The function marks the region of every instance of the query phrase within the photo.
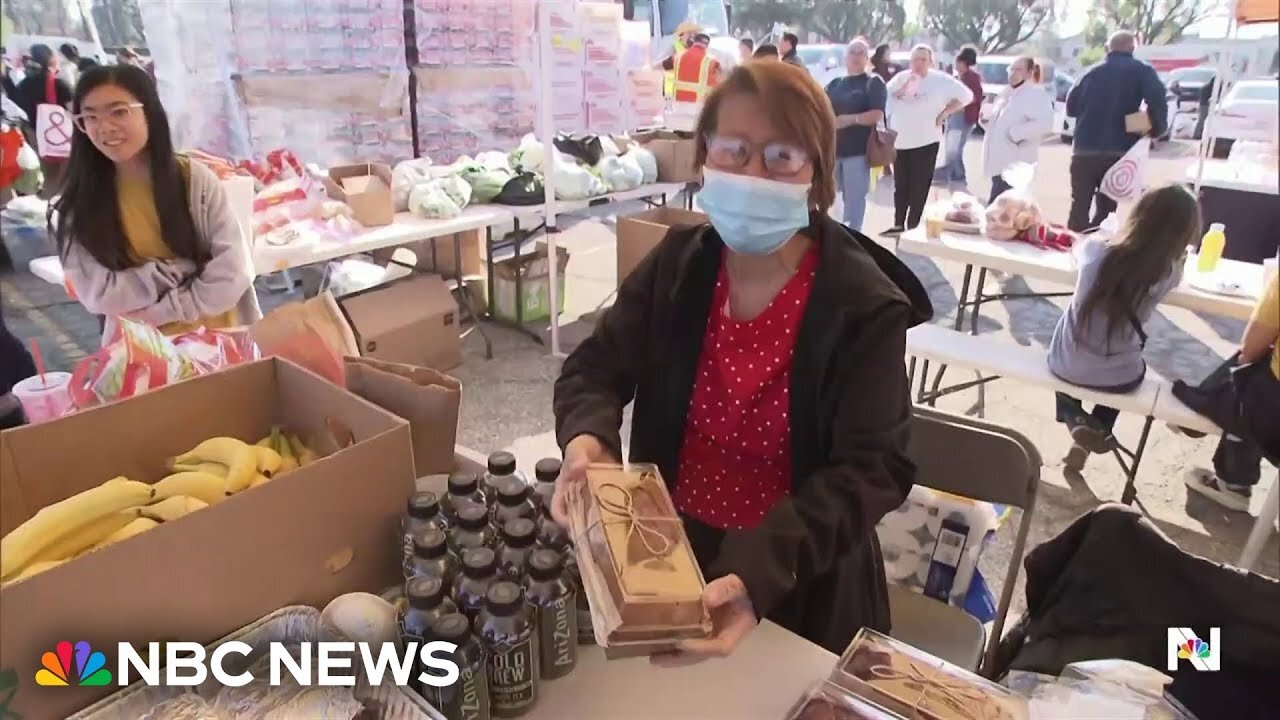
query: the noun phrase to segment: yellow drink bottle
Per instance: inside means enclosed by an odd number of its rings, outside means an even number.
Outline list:
[[[1226,240],[1225,233],[1225,227],[1223,223],[1212,223],[1209,230],[1202,238],[1198,254],[1197,270],[1202,273],[1210,273],[1215,270],[1224,252]]]

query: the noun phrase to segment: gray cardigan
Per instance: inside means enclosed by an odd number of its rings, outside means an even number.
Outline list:
[[[234,309],[237,324],[250,324],[262,316],[253,287],[254,274],[250,242],[243,234],[217,175],[197,161],[190,162],[189,202],[197,233],[210,244],[212,257],[199,276],[183,287],[184,280],[195,272],[194,263],[184,259],[149,261],[137,267],[112,272],[101,266],[78,243],[70,242],[62,261],[65,274],[81,304],[91,313],[106,316],[103,342],[114,336],[117,316],[125,316],[156,326],[172,322],[193,322]],[[55,215],[50,221],[55,228],[58,221]]]

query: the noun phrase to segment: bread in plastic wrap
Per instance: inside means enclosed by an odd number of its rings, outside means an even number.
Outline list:
[[[192,694],[184,694],[164,701],[155,706],[139,718],[139,720],[236,720],[235,716],[226,714],[216,709],[212,703],[198,695]]]

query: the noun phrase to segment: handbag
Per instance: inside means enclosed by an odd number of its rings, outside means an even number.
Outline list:
[[[888,129],[887,125],[871,127],[867,142],[867,150],[866,155],[869,168],[884,167],[891,165],[896,157],[896,150],[894,146],[897,135],[895,131]]]

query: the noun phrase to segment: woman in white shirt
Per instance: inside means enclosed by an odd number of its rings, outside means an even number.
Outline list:
[[[972,101],[972,92],[959,80],[946,73],[933,69],[933,51],[928,45],[918,45],[912,50],[910,72],[896,74],[888,83],[890,128],[897,133],[895,144],[897,155],[894,164],[895,191],[894,195],[895,215],[894,224],[884,235],[896,235],[919,224],[932,182],[937,155],[946,119]]]
[[[990,202],[1010,187],[1001,174],[1017,163],[1036,164],[1041,141],[1051,132],[1054,112],[1052,98],[1041,85],[1041,69],[1034,59],[1023,55],[1009,66],[1009,84],[996,101],[989,115],[982,118],[985,134],[983,149],[984,172],[993,179]]]

